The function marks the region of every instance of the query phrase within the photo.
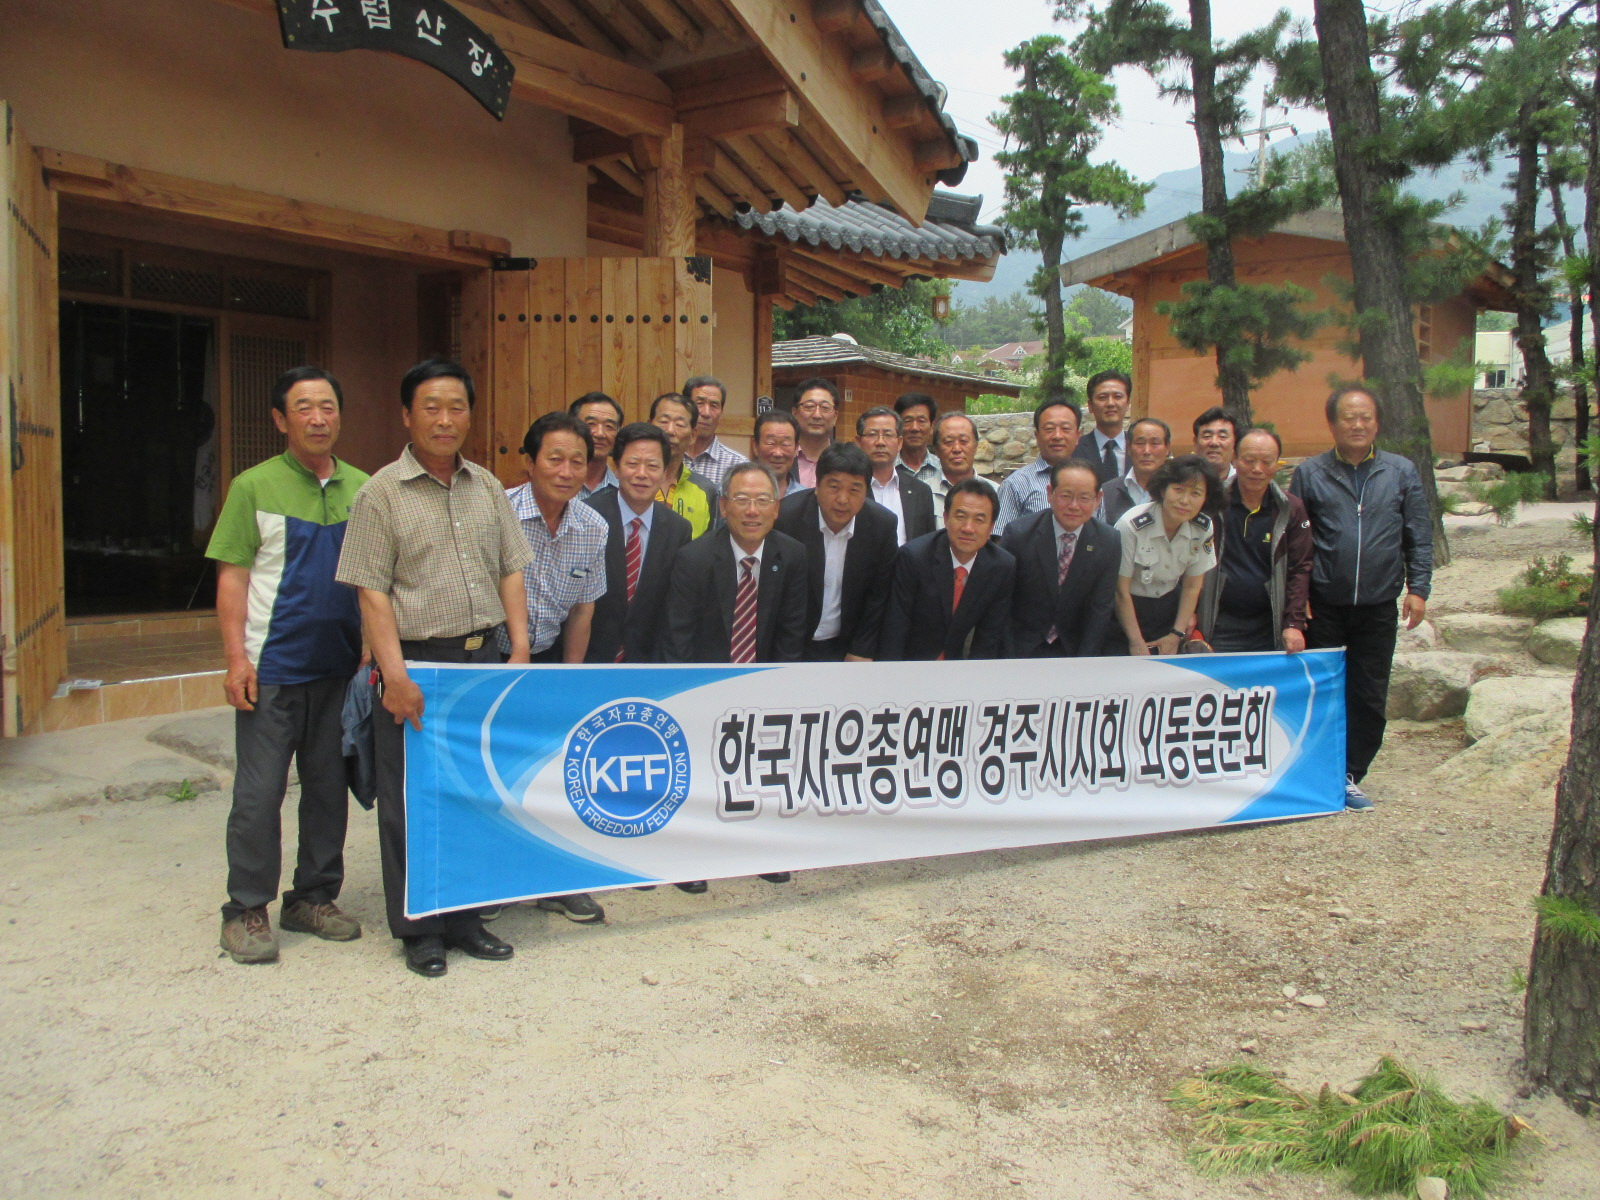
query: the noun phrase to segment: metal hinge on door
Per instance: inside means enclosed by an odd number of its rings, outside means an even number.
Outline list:
[[[25,457],[19,434],[17,415],[17,406],[14,382],[8,379],[9,410],[9,433],[11,449],[11,468],[13,475],[24,467]]]

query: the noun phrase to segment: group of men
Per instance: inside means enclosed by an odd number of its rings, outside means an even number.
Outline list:
[[[1401,592],[1409,625],[1423,618],[1431,568],[1430,523],[1414,467],[1376,448],[1378,402],[1366,389],[1341,388],[1326,405],[1334,449],[1300,464],[1287,490],[1275,483],[1282,447],[1270,428],[1243,429],[1226,409],[1210,408],[1194,421],[1194,454],[1171,458],[1171,428],[1149,416],[1127,424],[1131,381],[1110,371],[1088,381],[1089,431],[1075,404],[1047,400],[1033,414],[1039,457],[995,487],[976,474],[977,424],[918,392],[858,417],[852,441],[836,430],[841,398],[828,380],[806,380],[789,408],[759,414],[745,456],[717,436],[728,394],[719,380],[699,375],[651,402],[648,421],[630,423],[615,398],[593,391],[532,423],[521,446],[526,482],[508,490],[485,468],[462,457],[476,399],[472,379],[457,363],[431,358],[408,371],[399,388],[407,448],[370,478],[334,457],[343,396],[324,370],[302,366],[279,379],[271,404],[287,450],[235,479],[211,544],[239,761],[227,838],[229,874],[221,943],[238,962],[271,961],[279,950],[267,909],[278,888],[280,815],[291,757],[301,780],[298,860],[278,925],[336,941],[360,937],[360,924],[338,907],[347,804],[339,736],[347,683],[360,663],[376,687],[373,735],[380,851],[389,927],[414,973],[445,975],[449,948],[489,961],[511,958],[513,948],[484,928],[490,911],[405,916],[404,724],[422,728],[425,701],[406,663],[738,663],[1065,657],[1205,650],[1347,648],[1348,808],[1371,807],[1358,785],[1379,746]],[[1151,512],[1169,488],[1198,474],[1210,507],[1184,528],[1205,543],[1203,565],[1184,568],[1193,600],[1174,636],[1145,643],[1116,618],[1117,587],[1171,556]],[[593,898],[579,893],[538,902],[581,923],[604,919]]]

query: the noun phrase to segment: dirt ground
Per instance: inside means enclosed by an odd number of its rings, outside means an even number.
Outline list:
[[[1183,1126],[1162,1099],[1182,1076],[1249,1054],[1296,1085],[1348,1084],[1387,1052],[1527,1118],[1546,1140],[1526,1139],[1507,1198],[1573,1200],[1600,1195],[1600,1125],[1545,1097],[1517,1098],[1521,998],[1511,977],[1526,964],[1550,821],[1550,795],[1448,794],[1426,772],[1461,748],[1460,724],[1395,726],[1370,781],[1377,811],[1285,824],[807,872],[785,888],[750,879],[715,883],[699,898],[668,889],[607,895],[609,924],[588,928],[521,906],[493,927],[518,948],[509,965],[453,957],[445,980],[409,975],[384,929],[372,817],[354,809],[344,903],[369,930],[348,946],[285,933],[279,964],[241,968],[216,950],[226,797],[102,804],[0,819],[0,1090],[11,1129],[0,1148],[0,1197],[18,1197],[902,1197],[928,1200],[1309,1197],[1345,1195],[1337,1180],[1292,1177],[1206,1182],[1183,1163]],[[1482,588],[1565,536],[1555,524],[1457,537],[1457,565],[1442,574],[1438,607],[1478,607]],[[1285,1000],[1285,987],[1326,999],[1320,1010]]]

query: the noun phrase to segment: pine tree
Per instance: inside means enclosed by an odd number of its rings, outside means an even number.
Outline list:
[[[1207,278],[1184,285],[1182,301],[1159,306],[1178,342],[1198,352],[1213,351],[1217,365],[1216,384],[1225,405],[1247,423],[1253,418],[1249,393],[1271,375],[1310,359],[1295,343],[1311,336],[1324,321],[1307,307],[1313,293],[1295,285],[1240,284],[1236,277],[1233,239],[1266,233],[1292,213],[1316,207],[1327,195],[1319,180],[1293,180],[1280,170],[1262,188],[1250,189],[1230,202],[1223,156],[1224,142],[1241,138],[1250,115],[1242,95],[1256,69],[1273,58],[1292,18],[1282,10],[1266,25],[1227,43],[1213,37],[1210,0],[1189,0],[1186,25],[1164,4],[1141,0],[1108,0],[1102,8],[1083,10],[1078,0],[1057,3],[1057,19],[1071,19],[1083,12],[1089,24],[1074,46],[1092,67],[1104,71],[1118,65],[1137,65],[1157,80],[1163,94],[1190,102],[1201,167],[1202,211],[1189,219],[1190,228],[1206,245]],[[1170,75],[1175,63],[1187,67],[1183,78]]]
[[[1043,300],[1047,363],[1040,390],[1046,397],[1066,399],[1065,369],[1070,344],[1064,320],[1059,269],[1066,239],[1078,236],[1084,228],[1083,205],[1106,204],[1123,217],[1141,212],[1148,185],[1139,184],[1115,163],[1090,164],[1089,157],[1098,145],[1105,127],[1118,113],[1113,86],[1103,76],[1089,70],[1064,53],[1065,43],[1060,37],[1040,35],[1005,53],[1006,66],[1021,75],[1019,89],[1002,98],[1006,108],[992,117],[992,125],[1006,137],[1007,148],[994,156],[1006,174],[1006,202],[1002,221],[1021,246],[1040,249],[1043,264],[1033,279],[1033,290]]]

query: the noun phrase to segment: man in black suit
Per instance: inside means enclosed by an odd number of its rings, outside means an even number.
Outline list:
[[[1071,657],[1097,655],[1113,620],[1116,583],[1121,556],[1121,538],[1117,531],[1094,517],[1098,496],[1096,475],[1091,464],[1072,460],[1054,466],[1047,496],[1049,507],[1009,524],[1000,544],[1018,560],[1012,606],[1011,652],[1014,657]]]
[[[805,659],[809,661],[870,661],[876,658],[879,633],[889,587],[888,566],[897,550],[895,515],[867,497],[873,466],[860,446],[836,442],[819,456],[817,488],[790,495],[781,506],[776,528],[804,545],[808,561]]]
[[[998,502],[993,486],[973,476],[952,485],[945,498],[945,529],[907,543],[896,554],[891,591],[879,646],[879,658],[884,661],[999,658],[1007,656],[1007,636],[1016,563],[1012,555],[989,541]]]
[[[908,471],[896,468],[902,442],[901,418],[893,409],[881,406],[866,410],[857,420],[857,444],[866,454],[871,466],[870,488],[872,500],[893,513],[897,524],[897,546],[936,529],[932,489]]]
[[[673,567],[665,614],[666,628],[660,661],[671,663],[801,662],[806,638],[806,551],[795,539],[773,530],[778,510],[774,477],[764,465],[746,462],[731,469],[718,505],[724,523],[680,550]]]
[[[1127,374],[1114,370],[1106,370],[1091,376],[1086,386],[1088,406],[1095,423],[1094,429],[1079,439],[1072,457],[1091,464],[1101,485],[1121,476],[1128,470],[1127,445],[1124,424],[1130,405],[1131,381]]]
[[[611,454],[618,484],[598,490],[585,501],[606,519],[609,529],[605,558],[607,591],[595,604],[585,663],[657,662],[662,621],[672,565],[678,551],[692,539],[689,522],[656,499],[671,450],[667,435],[655,425],[639,422],[626,425],[616,434]]]

